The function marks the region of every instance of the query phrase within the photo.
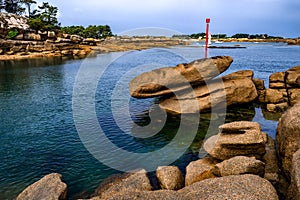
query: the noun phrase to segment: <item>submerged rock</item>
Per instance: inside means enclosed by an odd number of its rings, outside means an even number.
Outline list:
[[[236,156],[244,156],[255,157],[260,160],[265,153],[265,148],[267,140],[267,137],[265,133],[261,132],[261,126],[256,122],[248,122],[242,121],[240,122],[235,122],[223,125],[219,127],[220,131],[219,134],[211,137],[204,143],[204,150],[211,156],[215,158],[220,160],[224,160],[229,159]]]
[[[266,152],[263,158],[263,162],[265,163],[265,171],[264,178],[270,181],[274,186],[278,183],[279,179],[279,174],[278,176],[279,171],[278,164],[278,160],[275,145],[275,141],[269,135],[268,137],[268,141],[266,145]]]
[[[39,200],[43,199],[52,200],[66,200],[67,198],[67,185],[61,181],[62,175],[60,174],[55,173],[47,175],[38,181],[26,188],[22,193],[17,196],[16,200]]]
[[[159,69],[144,73],[133,79],[130,83],[129,88],[131,96],[138,98],[148,98],[171,94],[191,87],[191,85],[194,86],[205,84],[205,82],[217,76],[229,68],[233,60],[230,56],[218,56],[207,59],[202,59],[194,61],[188,64],[180,64],[175,67],[167,67]]]

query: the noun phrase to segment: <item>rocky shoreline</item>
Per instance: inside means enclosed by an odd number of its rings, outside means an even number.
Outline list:
[[[182,40],[166,38],[167,37],[134,37],[130,38],[124,37],[115,37],[109,38],[105,40],[85,39],[78,36],[72,35],[65,35],[65,38],[56,38],[52,40],[49,39],[45,41],[36,40],[6,40],[0,39],[0,60],[15,60],[36,58],[43,57],[69,57],[75,59],[79,59],[84,58],[88,56],[92,56],[100,53],[104,53],[121,51],[136,50],[140,50],[157,47],[167,47],[179,45],[184,45],[189,44]],[[33,39],[37,36],[35,34],[31,34],[29,38]]]
[[[300,103],[297,92],[300,88],[300,67],[296,66],[284,72],[279,72],[270,76],[270,88],[266,89],[262,80],[253,78],[253,72],[249,70],[235,72],[220,78],[224,83],[227,99],[230,103],[225,106],[236,106],[247,103],[259,102],[274,112],[283,112],[288,109],[281,117],[279,121],[275,140],[262,131],[259,123],[247,121],[238,121],[225,124],[219,127],[219,133],[204,141],[203,149],[205,156],[189,164],[186,168],[184,173],[175,166],[161,166],[157,168],[156,175],[157,185],[153,185],[146,170],[138,169],[134,172],[115,175],[103,181],[94,193],[88,199],[94,200],[103,199],[210,199],[296,199],[300,199],[300,147],[299,143],[300,137]],[[183,111],[177,109],[176,104],[183,99],[188,108],[190,104],[185,101],[194,97],[199,104],[199,109],[191,112],[200,112],[207,111],[212,104],[213,99],[207,99],[205,82],[216,88],[213,92],[214,97],[219,97],[220,85],[215,83],[217,74],[210,67],[215,66],[221,72],[226,70],[232,62],[232,58],[228,56],[218,56],[213,58],[197,60],[188,64],[180,64],[174,67],[169,67],[147,72],[133,79],[129,87],[132,96],[142,98],[157,96],[163,97],[160,106],[168,111],[179,113],[190,113],[189,109]],[[44,198],[59,199],[67,199],[67,185],[61,181],[61,174],[50,174],[27,188],[16,199],[40,199]],[[191,96],[181,82],[179,74],[193,86],[196,96]],[[177,91],[181,95],[174,97],[169,89]],[[172,103],[165,103],[169,99]]]

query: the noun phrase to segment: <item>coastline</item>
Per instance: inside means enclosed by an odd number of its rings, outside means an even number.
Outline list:
[[[191,43],[185,40],[162,37],[117,37],[115,38],[109,38],[103,41],[90,39],[89,44],[79,44],[75,42],[66,41],[62,40],[61,42],[49,41],[34,41],[12,40],[0,40],[1,46],[9,50],[5,53],[0,49],[2,51],[2,55],[0,55],[0,61],[31,59],[45,57],[69,57],[72,59],[81,59],[87,57],[88,55],[92,55],[101,53],[116,52],[132,50],[141,50],[158,47],[162,47],[165,48],[173,46],[182,45],[187,45]]]
[[[3,49],[0,49],[0,61],[17,60],[30,59],[46,57],[68,57],[71,59],[81,59],[86,57],[89,55],[95,55],[101,53],[116,52],[134,50],[141,50],[158,47],[166,48],[179,45],[189,45],[193,42],[199,41],[204,42],[201,40],[192,39],[186,40],[178,38],[156,37],[151,37],[112,37],[105,40],[101,40],[87,39],[90,41],[85,44],[80,44],[75,41],[75,42],[63,40],[59,41],[37,41],[15,40],[0,40],[0,45],[9,50],[4,53]],[[300,45],[300,39],[254,39],[242,38],[238,39],[230,38],[225,39],[219,39],[218,41],[226,43],[233,42],[246,42],[261,43],[265,42],[286,43],[289,45]]]

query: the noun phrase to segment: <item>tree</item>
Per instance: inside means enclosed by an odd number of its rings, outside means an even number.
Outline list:
[[[20,0],[4,0],[4,8],[6,12],[15,14],[20,15],[23,13],[24,13],[25,9],[21,7],[21,5]]]
[[[230,37],[235,38],[249,38],[250,35],[248,34],[243,33],[240,33],[236,34]]]
[[[46,2],[42,2],[44,3],[40,6],[38,6],[39,10],[35,10],[31,13],[31,17],[28,22],[30,27],[31,28],[35,30],[47,31],[51,31],[59,28],[60,27],[60,23],[58,23],[57,15],[58,13],[58,8],[53,6]]]
[[[78,35],[84,37],[84,32],[85,28],[82,26],[66,26],[68,27],[63,27],[62,26],[61,31],[64,33],[72,35]]]
[[[45,25],[43,21],[42,22],[41,18],[30,18],[28,21],[28,25],[29,25],[31,29],[35,30],[36,32],[40,30],[44,30],[43,29]]]
[[[31,6],[32,4],[36,4],[37,2],[33,0],[21,0],[19,1],[27,6],[28,16],[30,19],[31,15]]]

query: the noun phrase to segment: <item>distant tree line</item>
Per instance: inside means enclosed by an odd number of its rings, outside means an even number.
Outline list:
[[[270,36],[267,34],[256,34],[252,35],[243,33],[240,33],[236,34],[230,37],[233,38],[241,38],[256,39],[283,39],[283,37],[274,36]]]
[[[271,36],[270,36],[267,34],[256,34],[252,35],[244,33],[238,33],[231,36],[227,36],[226,34],[213,34],[210,36],[214,39],[232,38],[240,38],[257,39],[283,39],[283,37]],[[206,33],[194,33],[190,35],[173,35],[173,37],[180,38],[184,38],[199,39],[204,38],[206,37]]]
[[[86,28],[82,26],[70,26],[62,27],[60,32],[68,34],[77,35],[81,36],[85,38],[96,38],[94,39],[106,38],[112,36],[113,36],[110,26],[106,25],[91,25],[87,27]]]

